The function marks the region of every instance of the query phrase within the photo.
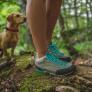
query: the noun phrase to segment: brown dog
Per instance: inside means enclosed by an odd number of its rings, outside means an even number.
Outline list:
[[[14,13],[10,15],[7,17],[7,23],[6,30],[0,33],[0,50],[2,53],[1,52],[2,56],[3,56],[3,55],[7,57],[8,58],[9,58],[9,54],[7,53],[7,49],[10,48],[11,48],[11,55],[13,58],[14,54],[14,50],[17,44],[19,36],[19,25],[25,22],[26,21],[26,17],[19,13]]]

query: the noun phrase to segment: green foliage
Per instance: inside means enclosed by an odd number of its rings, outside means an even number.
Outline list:
[[[83,42],[79,43],[78,42],[76,46],[74,46],[77,50],[81,51],[81,47],[82,48],[84,49],[84,44],[82,47],[82,45],[80,45],[86,43],[88,45],[90,45],[85,42],[87,42],[90,39],[92,39],[91,35],[92,33],[92,25],[91,27],[92,23],[92,7],[90,5],[90,1],[88,1],[88,5],[85,1],[87,0],[80,0],[82,1],[78,0],[64,0],[64,4],[62,8],[62,15],[64,16],[65,22],[65,29],[68,35],[68,31],[74,29],[76,29],[77,27],[78,30],[75,30],[75,36],[71,31],[72,39],[76,39],[81,40],[81,36],[82,34],[85,36],[83,36],[85,40]],[[0,3],[0,31],[3,31],[6,26],[7,16],[12,13],[17,12],[24,11],[24,10],[22,6],[22,4],[24,4],[23,7],[25,4],[25,0],[18,0],[20,1],[14,0],[1,0]],[[68,43],[65,43],[64,39],[62,39],[61,35],[61,31],[62,31],[59,25],[59,22],[58,22],[55,28],[53,35],[53,42],[57,44],[57,46],[61,49],[67,54],[68,54],[68,52],[65,48],[65,45]],[[25,38],[26,40],[26,34],[27,30],[25,25],[22,25],[20,28],[20,38],[19,42],[17,46],[16,53],[18,53],[22,50],[27,50],[27,44]],[[79,30],[81,29],[86,29],[84,28],[89,28],[89,29],[85,31],[86,30]],[[32,48],[33,50],[32,46],[29,46],[31,50]],[[85,48],[88,47],[90,46],[88,46],[85,47]],[[65,37],[68,38],[70,37]],[[30,43],[32,43],[31,41]],[[91,31],[88,31],[89,30]]]
[[[64,30],[67,34],[66,38],[72,42],[77,39],[78,41],[73,47],[78,51],[83,54],[92,53],[92,6],[92,4],[90,9],[90,2],[87,4],[86,4],[86,0],[62,0],[64,1],[64,5],[62,9],[62,13],[64,17],[65,21],[65,30]],[[33,92],[46,92],[41,90],[47,89],[45,90],[48,90],[51,86],[58,86],[56,85],[61,84],[61,86],[63,82],[57,78],[57,80],[51,79],[52,78],[45,75],[45,76],[38,72],[35,71],[35,69],[31,75],[28,72],[24,79],[20,82],[19,86],[20,86],[19,92],[31,92],[33,89]],[[23,3],[24,0],[2,0],[0,2],[0,32],[3,31],[6,26],[7,16],[12,13],[17,12],[23,11],[23,8],[17,3],[20,1]],[[30,41],[31,44],[26,44],[28,43],[26,41],[27,37],[26,35],[27,31],[27,27],[25,25],[21,25],[20,28],[19,37],[19,41],[17,45],[16,50],[15,49],[16,54],[19,54],[20,51],[30,51],[28,50],[34,51],[33,47],[31,46],[32,42]],[[59,48],[62,51],[66,54],[69,55],[69,53],[67,49],[65,47],[67,43],[64,41],[67,39],[62,39],[64,38],[60,35],[63,30],[61,30],[62,25],[61,28],[58,20],[56,27],[55,25],[55,27],[53,35],[53,41]],[[21,58],[17,57],[19,59],[16,62],[16,69],[22,71],[30,64],[32,60],[30,55],[23,55],[25,56],[21,56]],[[74,2],[76,1],[77,1],[77,10],[78,14],[77,15],[75,11],[76,9]],[[87,10],[90,14],[91,12],[91,16],[90,18],[89,14],[87,18]],[[4,72],[3,75],[10,73],[10,71],[6,72],[8,73]],[[86,15],[86,16],[83,16],[83,14]],[[92,0],[87,0],[90,1],[91,1]],[[88,5],[88,9],[87,6],[85,6]],[[78,30],[73,30],[76,29]],[[52,1],[53,3],[53,0]]]
[[[8,2],[0,2],[0,30],[1,32],[4,28],[5,26],[6,28],[6,20],[8,15],[12,13],[20,11],[20,6],[18,6],[18,4],[11,2],[12,3]]]

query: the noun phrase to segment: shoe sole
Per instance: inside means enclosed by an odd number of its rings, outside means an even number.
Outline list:
[[[39,67],[35,65],[38,71],[43,73],[46,74],[52,75],[55,76],[61,76],[59,77],[63,76],[67,76],[75,73],[76,71],[76,66],[75,69],[68,73],[63,74],[59,74],[59,75],[50,71],[50,70],[39,68]]]

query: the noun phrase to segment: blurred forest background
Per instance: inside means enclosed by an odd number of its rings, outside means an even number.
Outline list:
[[[74,55],[75,53],[78,54],[78,53],[87,55],[91,55],[92,57],[92,1],[90,0],[63,0],[63,5],[61,9],[60,15],[58,19],[57,26],[56,24],[55,30],[53,34],[53,42],[57,44],[57,46],[61,49],[67,54]],[[21,12],[25,14],[26,2],[26,0],[0,0],[0,31],[3,31],[5,29],[6,25],[6,18],[10,13],[17,12]],[[28,27],[27,29],[26,24],[23,25],[21,25],[20,30],[20,40],[18,44],[15,52],[16,52],[17,55],[20,51],[30,50],[28,49],[32,50],[30,51],[34,50],[32,46],[32,41],[30,36],[31,36],[28,31]],[[65,24],[64,22],[65,29],[63,31],[62,28],[62,20],[63,22],[62,15],[64,19]]]
[[[26,52],[35,51],[32,40],[31,35],[28,30],[27,24],[25,23],[20,26],[20,39],[16,48],[15,52],[17,56],[16,57],[15,61],[11,62],[10,60],[10,64],[5,61],[0,60],[0,66],[5,66],[0,69],[0,92],[57,92],[55,91],[50,91],[56,88],[55,87],[64,85],[70,87],[72,90],[71,86],[72,87],[76,90],[77,89],[81,91],[62,91],[63,92],[92,92],[92,67],[88,67],[91,66],[92,66],[92,0],[63,0],[63,4],[61,8],[60,15],[59,15],[57,23],[54,30],[53,37],[53,41],[59,48],[61,50],[65,52],[65,54],[72,56],[73,60],[81,62],[87,61],[89,62],[90,60],[89,66],[75,66],[79,69],[77,73],[77,74],[74,75],[70,77],[71,76],[63,77],[52,77],[47,75],[41,74],[40,73],[35,71],[36,70],[34,66],[33,60],[30,53],[28,54],[19,54],[22,52]],[[26,2],[28,0],[0,0],[0,32],[4,31],[4,30],[6,26],[7,20],[6,20],[8,15],[15,12],[20,12],[24,14],[25,16]],[[65,27],[64,31],[63,29],[63,24]],[[83,60],[79,58],[83,57]],[[43,85],[44,83],[45,85],[45,86]],[[57,91],[60,92],[62,92],[61,91]],[[64,20],[64,25],[63,23]],[[6,67],[5,65],[6,63]]]

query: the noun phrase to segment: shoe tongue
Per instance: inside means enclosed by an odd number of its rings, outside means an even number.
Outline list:
[[[49,47],[49,49],[56,49],[57,48],[55,44],[50,44]]]

